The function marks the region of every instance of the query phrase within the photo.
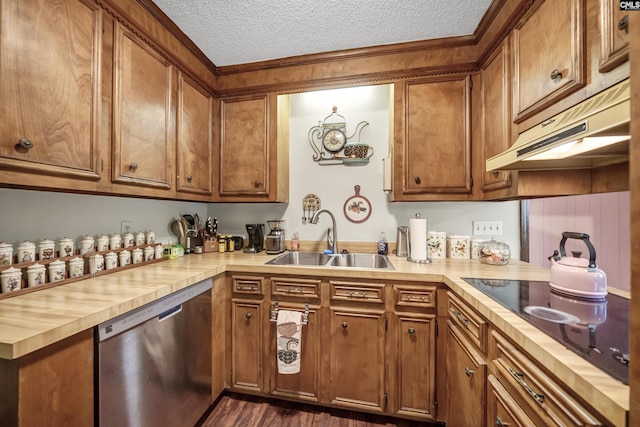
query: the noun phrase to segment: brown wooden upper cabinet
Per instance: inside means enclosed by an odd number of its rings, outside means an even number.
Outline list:
[[[471,80],[469,74],[461,76],[408,80],[394,84],[394,176],[392,200],[397,201],[408,200],[467,200],[471,191]]]
[[[212,95],[183,74],[179,72],[178,77],[177,131],[177,184],[176,188],[178,192],[208,195],[212,195],[212,176],[213,112],[214,104]]]
[[[219,197],[226,201],[286,201],[288,197],[288,97],[271,94],[263,95],[231,97],[220,100],[220,120],[221,126],[219,152]]]
[[[599,68],[600,72],[604,72],[609,71],[628,60],[629,18],[629,11],[620,11],[620,0],[601,0],[600,32],[601,36],[601,48]]]
[[[42,0],[0,1],[0,100],[0,169],[27,173],[25,182],[18,178],[15,184],[52,186],[51,179],[41,176],[70,178],[86,182],[78,185],[89,190],[101,179],[98,150],[101,92],[100,76],[102,35],[101,28],[101,10],[95,3],[88,1],[68,1],[61,3]]]
[[[536,2],[515,27],[512,33],[514,64],[514,120],[517,124],[584,86],[586,81],[585,50],[585,33],[586,11],[585,0],[576,0],[556,1],[547,0]]]
[[[175,159],[172,149],[175,137],[175,121],[172,114],[174,98],[173,82],[175,70],[170,62],[135,34],[116,22],[114,32],[114,85],[113,108],[113,182],[162,189],[171,189],[170,179]]]

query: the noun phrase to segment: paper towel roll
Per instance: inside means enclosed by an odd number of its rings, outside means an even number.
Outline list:
[[[428,262],[427,239],[428,227],[426,218],[415,218],[409,220],[410,248],[410,255],[409,260],[415,262],[423,263]]]

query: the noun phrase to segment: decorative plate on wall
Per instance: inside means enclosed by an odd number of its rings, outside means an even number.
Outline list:
[[[356,194],[347,199],[344,205],[344,215],[350,222],[357,223],[365,222],[370,217],[372,208],[371,209],[371,204],[367,198],[360,195],[360,186],[355,184],[354,189]]]

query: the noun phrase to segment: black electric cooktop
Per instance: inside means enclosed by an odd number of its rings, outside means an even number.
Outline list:
[[[566,346],[572,351],[621,382],[628,384],[629,349],[628,345],[629,323],[628,317],[629,305],[628,299],[610,294],[601,299],[587,299],[558,293],[550,287],[548,282],[539,281],[507,280],[464,278],[465,281],[500,303],[528,322]]]

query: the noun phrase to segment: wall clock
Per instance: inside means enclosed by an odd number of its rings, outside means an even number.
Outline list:
[[[369,122],[363,121],[357,125],[353,135],[348,136],[346,126],[347,126],[345,117],[337,113],[337,107],[333,106],[331,114],[322,121],[318,121],[318,125],[311,128],[308,134],[309,143],[314,152],[313,161],[323,165],[332,164],[343,164],[344,160],[349,160],[349,156],[344,154],[344,150],[348,145],[348,141],[358,137],[354,141],[359,141],[361,131]],[[368,163],[368,157],[366,161],[362,160],[362,164]]]

